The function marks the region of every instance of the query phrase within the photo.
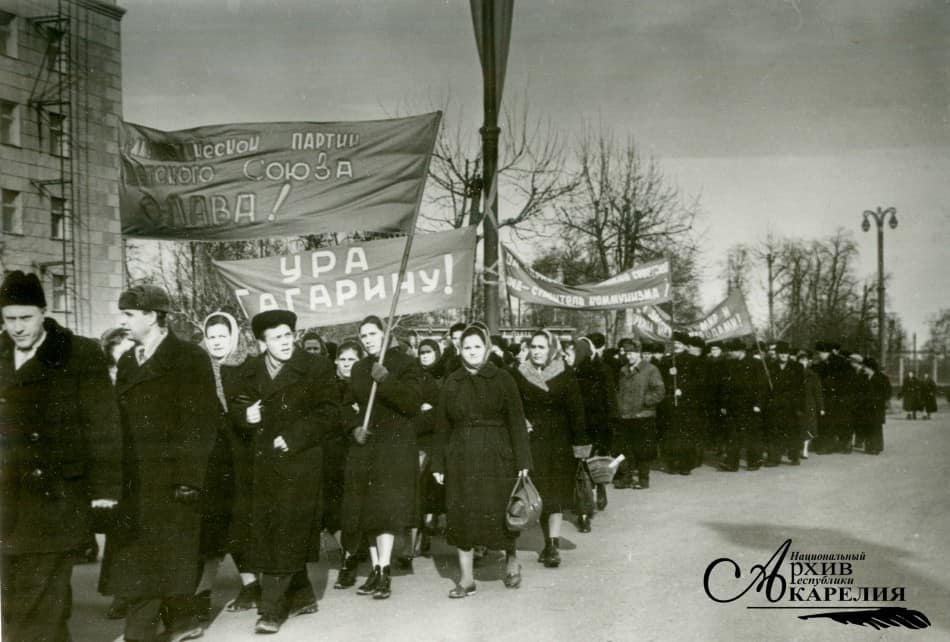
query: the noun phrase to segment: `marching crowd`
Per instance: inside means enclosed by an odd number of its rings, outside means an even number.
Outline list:
[[[579,532],[591,532],[591,514],[607,507],[607,483],[592,484],[590,503],[576,500],[578,474],[592,457],[624,455],[612,484],[615,489],[649,489],[651,468],[686,476],[713,456],[722,472],[738,472],[742,455],[748,470],[800,463],[812,453],[881,453],[890,382],[873,358],[849,353],[833,343],[818,342],[811,353],[780,342],[765,347],[735,339],[707,344],[699,337],[675,332],[669,346],[625,338],[612,348],[600,332],[566,341],[545,329],[510,345],[478,322],[454,325],[445,337],[425,338],[388,331],[383,320],[370,316],[357,325],[354,337],[334,346],[311,329],[299,336],[294,313],[275,309],[252,317],[250,342],[232,315],[218,311],[204,320],[200,347],[169,330],[170,300],[165,290],[148,284],[131,287],[118,298],[121,324],[97,342],[75,335],[45,315],[46,297],[36,276],[12,271],[0,287],[4,333],[0,340],[0,479],[2,503],[3,640],[68,640],[71,568],[95,531],[107,533],[99,589],[114,598],[109,617],[124,617],[126,642],[166,639],[174,642],[201,637],[219,564],[230,554],[243,584],[227,610],[257,609],[256,633],[276,633],[287,618],[318,610],[306,565],[318,557],[322,532],[336,536],[343,554],[334,587],[383,600],[394,592],[392,569],[427,554],[437,533],[458,551],[458,581],[447,597],[460,600],[477,592],[472,567],[485,550],[505,551],[504,587],[516,590],[523,582],[516,537],[505,525],[506,505],[517,478],[530,476],[544,500],[540,523],[545,542],[537,560],[550,569],[561,565],[559,538],[565,512],[574,513]]]

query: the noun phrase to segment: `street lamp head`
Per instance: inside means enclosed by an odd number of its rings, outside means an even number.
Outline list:
[[[889,225],[891,229],[896,229],[898,225],[898,221],[896,216],[896,212],[892,211],[889,220]]]
[[[870,231],[871,227],[871,225],[866,215],[865,216],[861,226],[863,231],[866,232]]]

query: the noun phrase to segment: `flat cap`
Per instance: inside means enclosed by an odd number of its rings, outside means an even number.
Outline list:
[[[131,287],[120,294],[118,305],[119,310],[134,310],[171,312],[171,300],[165,289],[158,286],[147,284],[142,284]]]

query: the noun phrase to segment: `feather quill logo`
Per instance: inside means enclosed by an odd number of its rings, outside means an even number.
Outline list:
[[[839,611],[799,616],[799,619],[804,620],[826,618],[845,625],[851,624],[861,626],[867,626],[877,630],[895,627],[901,627],[911,629],[924,629],[930,627],[931,623],[925,614],[919,611],[900,607],[883,607],[878,609]]]

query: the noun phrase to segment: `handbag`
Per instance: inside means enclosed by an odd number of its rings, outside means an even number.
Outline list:
[[[528,528],[539,520],[542,508],[542,499],[536,487],[527,475],[523,477],[519,476],[510,494],[505,513],[505,524],[509,531],[520,532]]]
[[[596,511],[596,501],[594,491],[594,484],[589,470],[584,460],[579,460],[577,470],[575,475],[574,498],[574,512],[578,515],[593,515]]]

